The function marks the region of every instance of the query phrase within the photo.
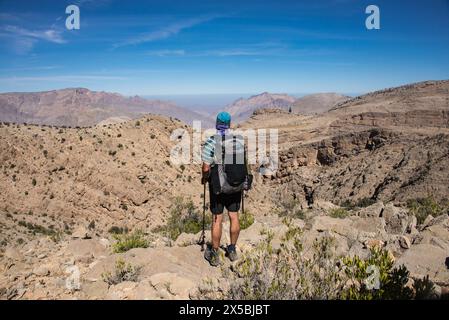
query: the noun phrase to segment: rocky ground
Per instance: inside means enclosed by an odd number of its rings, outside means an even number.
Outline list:
[[[222,268],[211,268],[203,258],[200,246],[196,244],[200,234],[182,234],[174,243],[154,234],[151,237],[150,247],[132,249],[124,253],[113,253],[111,247],[115,239],[95,236],[95,231],[85,230],[56,242],[46,237],[39,237],[20,246],[8,247],[2,255],[1,261],[0,294],[3,299],[197,299],[200,291],[205,288],[218,291],[226,289],[226,271],[232,269],[232,264],[222,255]],[[328,213],[336,206],[327,202],[318,202],[314,208],[307,211],[305,219],[295,219],[293,223],[303,230],[303,244],[307,251],[313,244],[315,240],[325,236],[334,238],[337,244],[336,254],[366,257],[371,247],[377,246],[388,250],[395,260],[396,265],[404,265],[410,270],[412,278],[421,278],[428,275],[435,284],[438,293],[446,293],[449,288],[449,270],[446,264],[449,250],[449,220],[447,215],[434,218],[428,217],[423,224],[417,225],[416,218],[408,214],[407,210],[380,202],[366,208],[355,210],[347,218],[332,218]],[[276,215],[260,216],[248,229],[242,231],[238,248],[241,257],[263,240],[264,229],[275,233],[274,246],[279,245],[281,237],[287,228]],[[103,275],[114,270],[119,259],[140,270],[135,279],[114,284],[108,284]],[[227,243],[229,238],[225,234],[223,243]]]
[[[190,198],[197,212],[203,203],[198,164],[182,166],[170,163],[170,150],[183,136],[170,137],[173,130],[182,128],[191,133],[191,128],[176,119],[158,116],[147,116],[140,119],[85,128],[70,128],[7,124],[0,124],[0,298],[5,299],[165,299],[198,298],[202,287],[207,286],[218,292],[227,282],[226,273],[234,267],[223,258],[223,268],[210,268],[196,243],[200,234],[182,234],[174,242],[156,232],[154,228],[167,224],[175,197]],[[448,113],[449,81],[424,83],[378,92],[346,102],[329,112],[314,116],[295,115],[281,110],[259,110],[246,122],[240,125],[240,129],[275,128],[279,129],[280,169],[276,172],[259,174],[259,168],[254,166],[254,189],[246,196],[246,208],[255,216],[255,223],[242,232],[239,244],[241,257],[262,241],[264,230],[273,231],[277,246],[286,228],[280,216],[291,216],[303,232],[302,240],[307,251],[316,239],[327,235],[336,239],[336,254],[366,256],[372,246],[377,246],[389,251],[397,265],[405,264],[414,278],[428,275],[442,294],[449,285],[449,221],[447,209],[449,205],[449,130]],[[132,249],[123,253],[114,253],[113,229],[144,230],[149,247]],[[125,281],[118,283],[106,275],[116,271],[121,262],[125,263]],[[428,199],[425,215],[417,216],[410,204],[420,199]]]

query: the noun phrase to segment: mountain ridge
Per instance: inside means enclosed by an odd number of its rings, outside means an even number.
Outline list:
[[[210,119],[197,113],[178,106],[171,102],[156,100],[149,100],[139,96],[127,97],[117,93],[111,93],[103,91],[93,91],[86,88],[78,87],[38,92],[13,92],[0,94],[0,121],[8,122],[42,124],[75,127],[93,126],[102,121],[114,117],[128,117],[134,119],[148,113],[175,117],[189,124],[194,120],[200,120],[204,123],[211,124]]]

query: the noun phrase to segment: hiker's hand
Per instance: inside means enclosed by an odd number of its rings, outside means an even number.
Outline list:
[[[206,184],[209,178],[210,171],[206,171],[205,173],[203,170],[202,175],[201,183],[202,185]]]

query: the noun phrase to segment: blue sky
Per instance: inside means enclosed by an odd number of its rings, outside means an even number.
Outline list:
[[[0,92],[19,91],[36,91],[75,87],[117,92],[129,95],[200,94],[225,93],[259,93],[263,91],[293,93],[333,92],[359,93],[407,83],[431,79],[449,79],[449,0],[393,0],[383,1],[377,0],[277,1],[263,0],[153,1],[84,0],[32,1],[0,0]],[[65,7],[70,4],[78,4],[81,12],[81,29],[68,31],[65,27]],[[378,5],[381,11],[381,30],[367,30],[365,26],[365,8],[370,4]]]

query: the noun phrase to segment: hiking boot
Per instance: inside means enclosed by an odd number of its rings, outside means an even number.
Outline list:
[[[207,248],[204,255],[205,259],[209,262],[211,266],[216,267],[220,265],[220,260],[219,256],[218,251],[212,248]]]
[[[227,248],[227,255],[231,262],[238,260],[238,256],[236,250],[235,245],[229,245]]]

